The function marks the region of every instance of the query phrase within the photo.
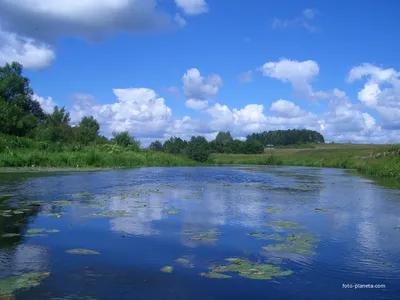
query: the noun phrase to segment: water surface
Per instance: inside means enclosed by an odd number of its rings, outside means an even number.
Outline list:
[[[278,168],[238,166],[234,167],[174,168],[149,168],[100,172],[40,174],[0,174],[0,295],[6,278],[34,272],[46,275],[34,287],[15,290],[14,299],[192,299],[395,299],[400,293],[400,202],[400,191],[382,187],[370,180],[336,169],[285,167]],[[261,266],[270,265],[282,271],[281,275],[264,280],[245,277],[249,273],[227,272],[219,273],[231,277],[223,279],[209,278],[200,275],[212,271],[211,267],[231,265],[227,258],[244,258],[251,267],[253,274]],[[302,243],[306,248],[281,249],[282,244],[292,244],[303,236],[313,236],[313,241]],[[343,288],[343,284],[380,284],[382,288]],[[75,248],[94,251],[94,256],[67,253]],[[172,273],[160,271],[165,266],[172,267]]]

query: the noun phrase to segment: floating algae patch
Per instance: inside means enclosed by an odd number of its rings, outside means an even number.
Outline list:
[[[163,267],[159,270],[165,273],[172,273],[173,271],[173,267],[171,266],[165,266]]]
[[[28,229],[27,232],[29,234],[35,234],[44,232],[46,230],[45,228],[42,228],[38,229]]]
[[[251,262],[246,259],[242,258],[230,258],[225,259],[231,263],[227,265],[211,266],[210,269],[214,272],[230,272],[237,273],[239,276],[244,277],[249,279],[264,280],[272,279],[274,277],[278,277],[291,275],[293,272],[290,270],[283,270],[279,267],[274,265],[258,263]]]
[[[273,222],[264,224],[266,225],[264,226],[269,226],[281,228],[288,229],[299,229],[303,227],[301,225],[300,227],[297,223],[293,222],[277,221]]]
[[[271,251],[281,251],[302,254],[308,255],[312,255],[316,253],[311,249],[317,247],[313,243],[320,241],[314,237],[317,235],[301,233],[299,234],[292,233],[286,237],[283,237],[275,234],[267,237],[270,239],[282,241],[285,241],[285,243],[279,244],[275,244],[263,247],[264,250]]]
[[[225,279],[232,278],[232,276],[227,275],[218,273],[216,272],[212,272],[204,273],[204,272],[199,274],[203,277],[219,279]]]
[[[52,205],[63,206],[74,206],[78,204],[79,203],[77,203],[73,201],[61,200],[57,200],[59,201],[52,201],[51,203]]]
[[[71,194],[72,197],[77,198],[82,198],[87,197],[91,195],[89,192],[83,192],[85,193],[81,193]]]
[[[7,234],[3,234],[2,237],[4,238],[8,238],[20,236],[20,234],[16,233],[5,233]]]
[[[60,212],[56,213],[43,213],[42,216],[53,217],[53,216],[56,217],[60,216],[66,213],[64,212]]]
[[[277,265],[279,265],[284,261],[280,258],[271,258],[267,260],[264,261],[268,264]]]
[[[112,217],[110,218],[117,217],[126,217],[130,216],[130,213],[128,211],[122,210],[114,210],[112,211],[106,211],[98,212],[93,214],[89,214],[88,216],[93,217]]]
[[[66,250],[65,252],[69,254],[84,255],[98,255],[101,253],[93,250],[78,248],[76,249]]]
[[[316,208],[315,207],[314,212],[321,213],[326,213],[332,211],[328,209]]]
[[[57,233],[61,231],[57,229],[48,229],[50,230],[45,230],[46,233]]]
[[[247,235],[249,235],[258,239],[264,238],[265,236],[265,232],[252,232]]]
[[[191,261],[185,258],[179,258],[174,261],[184,266],[185,267],[189,268],[193,268],[195,266],[190,262]]]
[[[201,233],[191,236],[191,239],[195,240],[206,241],[217,241],[218,237],[220,234],[219,232],[212,231]]]
[[[13,276],[2,278],[0,278],[0,295],[12,295],[15,291],[23,289],[28,289],[40,285],[41,281],[51,274],[48,272],[41,273],[27,273],[20,276]]]
[[[181,210],[179,209],[171,209],[166,213],[171,214],[180,214]]]
[[[272,213],[277,213],[283,211],[283,210],[282,208],[274,207],[269,207],[268,209],[267,207],[267,212]]]

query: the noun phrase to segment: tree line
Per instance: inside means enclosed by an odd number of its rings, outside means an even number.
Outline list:
[[[100,126],[97,120],[92,116],[85,116],[76,125],[72,126],[70,115],[64,107],[55,106],[53,112],[49,114],[45,113],[41,107],[39,102],[33,99],[34,94],[28,78],[22,75],[23,68],[21,64],[14,62],[0,68],[0,135],[22,137],[43,143],[43,149],[52,144],[60,144],[69,145],[69,150],[80,149],[85,146],[112,144],[118,145],[126,150],[137,151],[141,149],[140,142],[127,132],[114,133],[110,139],[100,134]],[[260,154],[264,152],[264,147],[269,144],[282,145],[301,143],[324,143],[324,138],[319,132],[305,130],[288,130],[268,131],[247,136],[245,141],[234,139],[230,132],[219,132],[214,140],[209,142],[202,136],[193,136],[188,142],[178,137],[172,137],[164,142],[155,141],[150,144],[149,149],[177,155],[184,155],[196,161],[205,162],[211,153],[254,154]]]

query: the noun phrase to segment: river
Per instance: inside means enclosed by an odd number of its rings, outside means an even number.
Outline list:
[[[219,167],[145,168],[140,169],[85,172],[23,173],[0,173],[0,299],[27,299],[32,300],[55,299],[175,299],[203,300],[208,299],[295,299],[299,300],[314,299],[395,299],[400,293],[400,190],[382,187],[372,180],[338,169],[287,167],[230,166]]]

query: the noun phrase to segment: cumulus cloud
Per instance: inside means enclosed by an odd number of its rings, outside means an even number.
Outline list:
[[[0,65],[14,60],[19,62],[29,69],[40,70],[49,66],[55,60],[54,46],[58,37],[63,36],[72,36],[92,41],[96,41],[117,33],[124,32],[135,34],[186,26],[186,20],[178,13],[173,15],[159,9],[157,0],[106,0],[102,1],[88,0],[61,0],[57,1],[47,0],[0,0],[0,61]],[[208,11],[208,4],[203,0],[176,0],[177,6],[183,9],[187,15],[194,15]]]
[[[392,68],[386,69],[381,68],[374,65],[365,63],[359,66],[353,67],[350,71],[347,78],[348,82],[352,83],[358,80],[366,80],[366,81],[363,87],[358,93],[358,100],[366,106],[376,111],[382,119],[384,127],[388,129],[400,129],[400,73],[393,69]]]
[[[54,110],[54,106],[58,105],[53,101],[52,97],[45,98],[34,94],[32,98],[37,101],[38,101],[42,108],[44,112],[49,114],[53,112]]]
[[[183,10],[185,14],[190,15],[197,15],[208,12],[209,11],[209,7],[205,0],[175,0],[176,5]]]
[[[300,62],[295,60],[283,59],[276,62],[268,62],[266,63],[258,69],[266,76],[280,80],[283,82],[290,82],[294,91],[297,96],[302,97],[309,99],[313,98],[314,94],[311,84],[311,80],[319,74],[319,66],[315,61],[311,60],[304,61]]]
[[[253,75],[252,71],[249,71],[239,74],[238,78],[239,82],[246,83],[252,82],[253,80]]]
[[[0,26],[0,66],[16,61],[22,64],[25,68],[39,71],[44,69],[51,65],[54,60],[55,60],[56,56],[52,47],[47,44],[38,42],[30,38],[17,35],[17,34],[1,30]]]
[[[307,113],[294,103],[286,100],[281,99],[271,104],[270,111],[277,114],[278,115],[285,118],[290,118],[301,117],[307,115]]]
[[[293,19],[289,19],[275,18],[274,19],[272,23],[272,28],[275,29],[281,28],[300,27],[304,28],[310,32],[315,34],[318,30],[318,29],[314,24],[313,26],[312,22],[315,17],[319,12],[315,9],[313,9],[307,8],[309,9],[304,9],[301,14],[301,15]]]
[[[222,84],[222,80],[217,74],[213,74],[205,78],[201,75],[199,70],[195,68],[191,68],[184,74],[182,78],[183,90],[185,97],[187,98],[186,105],[191,108],[196,109],[205,109],[208,105],[208,101],[213,99],[218,93],[219,89]]]

